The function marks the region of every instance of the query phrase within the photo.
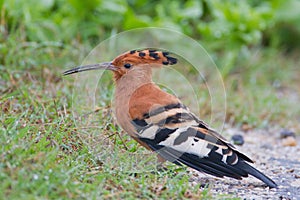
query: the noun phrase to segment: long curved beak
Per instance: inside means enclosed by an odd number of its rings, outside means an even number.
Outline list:
[[[100,63],[88,65],[76,67],[72,69],[68,70],[64,72],[63,73],[64,76],[85,71],[94,70],[102,69],[105,70],[110,70],[115,71],[118,69],[110,62],[106,62],[104,63]]]

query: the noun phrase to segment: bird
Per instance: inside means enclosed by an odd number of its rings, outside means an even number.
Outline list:
[[[116,119],[121,128],[140,144],[148,149],[157,153],[159,162],[169,161],[177,165],[183,166],[185,165],[198,171],[206,173],[220,178],[227,177],[240,180],[251,175],[262,181],[270,188],[276,188],[278,184],[251,165],[254,161],[241,152],[216,131],[190,111],[189,108],[182,103],[179,98],[162,90],[159,86],[154,83],[152,79],[152,71],[156,68],[161,68],[167,65],[173,65],[177,64],[177,58],[171,53],[163,50],[147,48],[138,50],[131,50],[121,54],[109,62],[99,63],[81,66],[65,71],[62,75],[68,75],[85,71],[102,69],[112,71],[115,85],[114,103]]]

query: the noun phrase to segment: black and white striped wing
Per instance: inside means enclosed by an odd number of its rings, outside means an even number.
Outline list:
[[[224,138],[214,131],[208,128],[208,127],[204,122],[200,120],[183,105],[181,104],[175,104],[159,108],[149,113],[145,114],[143,119],[136,119],[132,121],[138,134],[139,139],[148,145],[153,150],[157,152],[162,157],[167,160],[180,165],[184,164],[197,170],[219,177],[223,177],[225,176],[240,179],[246,177],[250,174],[260,179],[266,183],[271,187],[275,184],[272,180],[268,178],[245,162],[253,162],[250,158],[239,152],[234,146],[227,142]]]

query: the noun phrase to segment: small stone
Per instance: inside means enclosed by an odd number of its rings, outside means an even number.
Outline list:
[[[282,145],[285,146],[296,146],[297,144],[297,142],[295,138],[291,136],[287,137],[282,139]]]
[[[185,190],[184,197],[189,199],[193,197],[193,195],[191,191],[187,190],[186,192]]]
[[[209,184],[207,183],[201,183],[199,186],[199,188],[208,188],[209,186]]]
[[[239,134],[236,134],[232,136],[231,139],[235,145],[243,145],[244,144],[244,140],[243,136]]]
[[[282,200],[290,200],[290,198],[282,196],[279,196],[279,199]]]
[[[244,131],[248,131],[252,129],[253,129],[253,127],[247,123],[243,123],[241,127],[242,130]]]
[[[264,149],[274,150],[272,149],[274,149],[272,145],[268,143],[266,143],[260,146],[260,147]]]
[[[296,170],[292,169],[289,169],[285,172],[292,173]]]
[[[280,136],[281,139],[289,137],[294,137],[295,139],[295,133],[292,131],[287,129],[283,129],[282,131],[281,129]]]

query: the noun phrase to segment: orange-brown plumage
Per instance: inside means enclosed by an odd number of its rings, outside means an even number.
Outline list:
[[[176,59],[170,57],[168,52],[167,52],[152,50],[146,49],[148,50],[133,50],[120,55],[113,60],[112,63],[113,65],[118,67],[119,69],[116,71],[114,71],[114,79],[117,80],[125,74],[126,74],[127,70],[123,68],[122,67],[126,64],[130,64],[136,66],[151,64],[151,67],[158,67],[162,65],[169,65],[176,64]]]
[[[152,82],[152,69],[166,65],[171,65],[176,64],[177,59],[172,57],[166,52],[146,49],[138,51],[134,50],[125,53],[117,57],[110,62],[78,67],[64,72],[65,75],[93,69],[107,69],[113,71],[116,86],[114,102],[115,106],[115,114],[119,125],[130,135],[143,146],[158,153],[160,160],[167,160],[176,164],[180,165],[184,164],[197,170],[219,177],[227,176],[237,179],[241,179],[250,175],[254,176],[264,182],[270,187],[276,187],[276,183],[259,171],[248,164],[254,162],[238,150],[224,138],[193,114],[181,102],[177,97],[165,92]]]
[[[130,99],[129,100],[129,111],[131,119],[142,119],[144,114],[150,112],[155,109],[159,107],[165,106],[171,103],[171,104],[175,104],[180,103],[179,99],[174,96],[162,91],[160,88],[153,83],[149,83],[147,84],[141,86],[141,87],[134,91]]]
[[[176,59],[171,57],[170,57],[168,52],[159,51],[155,50],[151,50],[147,49],[148,50],[133,50],[120,55],[113,60],[112,63],[116,66],[121,66],[126,63],[128,62],[136,65],[145,64],[157,64],[161,65],[162,64],[166,65],[171,64],[176,64]]]

